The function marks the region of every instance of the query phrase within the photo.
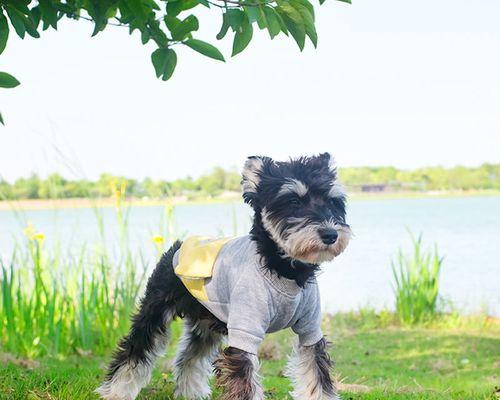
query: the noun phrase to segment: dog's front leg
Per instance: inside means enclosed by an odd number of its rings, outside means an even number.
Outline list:
[[[259,364],[257,356],[233,347],[228,347],[222,352],[221,357],[214,362],[214,366],[217,386],[222,389],[222,395],[221,400],[260,400],[264,399],[263,389],[261,385],[258,373]]]
[[[292,380],[294,389],[291,393],[294,400],[339,400],[340,398],[331,377],[330,372],[332,366],[332,362],[330,357],[326,350],[328,346],[327,340],[323,338],[313,346],[295,346],[294,350],[289,360],[286,370],[286,375]]]

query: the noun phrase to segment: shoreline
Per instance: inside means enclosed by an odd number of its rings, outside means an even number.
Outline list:
[[[26,211],[52,209],[93,208],[116,207],[116,200],[113,198],[101,198],[97,199],[87,198],[70,198],[68,199],[35,199],[13,200],[0,200],[0,211]],[[405,199],[455,198],[474,197],[500,197],[500,190],[478,190],[476,191],[440,191],[418,192],[389,192],[373,193],[351,192],[348,196],[349,200],[354,201],[359,201]],[[169,199],[127,199],[121,203],[127,206],[142,207],[155,206],[178,205],[213,204],[242,202],[240,194],[236,192],[213,198],[207,197],[202,197],[195,199],[189,199],[185,197],[177,197]]]

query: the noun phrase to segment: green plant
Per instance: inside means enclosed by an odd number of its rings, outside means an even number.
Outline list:
[[[433,252],[422,250],[422,235],[415,239],[412,234],[413,254],[409,256],[404,255],[401,249],[399,250],[396,262],[392,261],[392,269],[394,280],[394,290],[396,298],[396,311],[402,324],[413,325],[429,321],[436,315],[439,290],[439,276],[443,259],[439,256],[437,246],[435,246]]]

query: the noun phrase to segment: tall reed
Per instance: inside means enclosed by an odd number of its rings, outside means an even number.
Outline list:
[[[437,304],[439,292],[439,277],[443,259],[439,255],[436,245],[433,251],[427,251],[422,249],[422,234],[416,239],[412,234],[413,252],[411,255],[405,255],[400,248],[397,256],[396,261],[392,261],[392,269],[394,280],[394,289],[396,300],[396,311],[401,322],[406,325],[413,325],[430,321],[437,315]]]

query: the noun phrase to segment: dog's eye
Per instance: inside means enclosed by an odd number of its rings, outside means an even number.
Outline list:
[[[293,206],[297,206],[301,205],[301,201],[297,198],[292,198],[289,202],[290,205]]]

